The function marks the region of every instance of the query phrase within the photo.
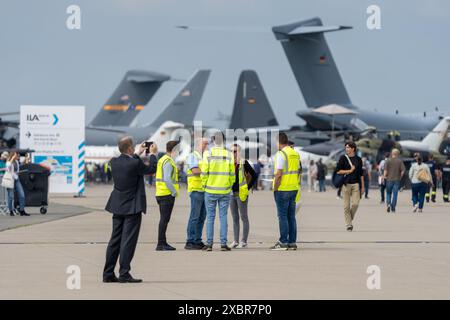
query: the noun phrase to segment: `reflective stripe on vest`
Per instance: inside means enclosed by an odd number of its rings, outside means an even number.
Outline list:
[[[204,190],[203,186],[202,185],[202,180],[200,175],[194,175],[191,170],[192,169],[188,168],[187,173],[188,193],[196,191],[199,192],[203,192]],[[201,169],[202,157],[198,151],[195,151],[191,154],[197,159],[198,163],[198,168]]]
[[[209,151],[205,151],[202,164],[202,171],[201,175],[205,191],[215,194],[225,194],[230,193],[235,174],[234,169],[234,161],[232,156],[229,151],[222,147],[214,147]]]
[[[163,179],[163,168],[167,160],[172,165],[173,169],[172,178],[171,176],[172,182],[178,195],[179,191],[178,176],[178,170],[175,163],[173,159],[167,155],[162,156],[157,163],[156,180],[156,196],[164,196],[171,195],[172,193],[165,183]]]

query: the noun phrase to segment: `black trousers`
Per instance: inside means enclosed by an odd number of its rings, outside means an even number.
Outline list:
[[[175,197],[170,195],[165,196],[157,196],[156,199],[159,206],[160,214],[160,219],[158,233],[158,245],[163,245],[167,244],[166,233],[173,209],[175,201]]]
[[[103,274],[104,278],[112,277],[114,274],[114,270],[118,259],[120,255],[119,263],[120,267],[119,273],[120,277],[129,277],[131,268],[130,264],[133,258],[138,240],[142,217],[142,213],[130,215],[113,215],[113,228],[111,238],[108,245],[106,253],[106,261]]]
[[[450,184],[450,180],[444,180],[442,181],[443,195],[443,200],[446,202],[450,201],[449,200]]]
[[[430,193],[431,195],[431,199],[434,201],[436,199],[437,183],[437,177],[435,176],[432,177],[433,185],[434,186],[429,185],[426,195],[426,200],[429,201],[430,199]]]

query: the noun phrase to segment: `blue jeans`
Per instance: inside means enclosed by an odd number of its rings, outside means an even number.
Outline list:
[[[319,192],[325,192],[326,190],[325,183],[325,179],[320,179],[319,181],[318,179],[319,185]]]
[[[425,195],[428,189],[428,185],[426,183],[420,182],[422,183],[413,183],[412,186],[412,199],[413,205],[419,204],[419,209],[423,209],[425,197]]]
[[[8,197],[8,207],[10,211],[13,211],[14,207],[14,191],[16,192],[19,199],[19,207],[20,211],[24,211],[25,205],[25,196],[23,188],[21,184],[20,180],[15,180],[14,183],[14,189],[7,189]]]
[[[202,232],[206,217],[205,197],[204,192],[194,191],[190,193],[191,209],[187,229],[187,243],[198,244],[202,243]]]
[[[296,207],[295,200],[297,191],[275,191],[274,196],[277,208],[278,214],[279,223],[280,237],[279,242],[283,244],[291,244],[296,243],[297,237],[297,226],[295,212]]]
[[[400,181],[386,181],[386,201],[387,205],[391,207],[394,211],[396,207],[398,194],[400,186]]]
[[[221,245],[227,245],[227,214],[230,201],[230,194],[212,194],[205,191],[205,203],[207,214],[207,222],[206,226],[207,242],[208,245],[213,245],[214,233],[214,224],[216,213],[216,207],[219,206],[220,232],[220,239]]]

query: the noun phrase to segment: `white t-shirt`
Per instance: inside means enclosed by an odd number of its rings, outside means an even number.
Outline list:
[[[285,159],[281,152],[278,152],[276,155],[276,170],[283,170],[283,169],[285,166]]]

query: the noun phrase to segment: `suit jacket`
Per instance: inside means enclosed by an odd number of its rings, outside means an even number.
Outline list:
[[[144,179],[144,175],[152,174],[156,173],[157,163],[157,159],[155,155],[150,155],[150,164],[146,165],[137,155],[131,156],[122,154],[118,157],[114,158],[110,161],[112,174],[114,183],[114,188],[106,205],[105,210],[116,215],[128,215],[141,213],[146,213],[146,199]]]

